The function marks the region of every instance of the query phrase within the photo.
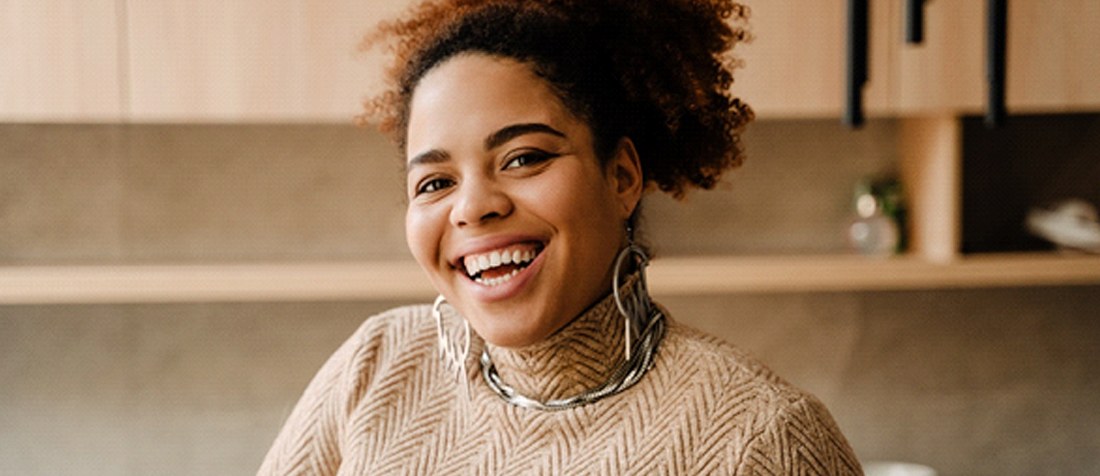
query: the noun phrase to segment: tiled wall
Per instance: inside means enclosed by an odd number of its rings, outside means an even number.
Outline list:
[[[946,474],[1094,474],[1100,471],[1100,361],[1100,286],[1085,287],[889,292],[749,294],[703,297],[658,297],[678,318],[750,349],[787,378],[823,397],[862,458],[918,460]],[[342,125],[0,125],[0,263],[221,261],[404,258],[402,182],[396,155],[378,135]],[[0,474],[245,474],[252,473],[292,404],[320,363],[365,317],[396,302],[0,306]],[[664,254],[841,252],[851,184],[862,175],[888,171],[894,159],[895,126],[881,121],[854,135],[828,120],[757,123],[748,136],[751,158],[723,190],[694,194],[682,205],[656,196],[647,202],[646,236]]]

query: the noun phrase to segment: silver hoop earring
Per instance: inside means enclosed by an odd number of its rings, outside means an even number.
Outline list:
[[[649,258],[642,248],[633,243],[632,238],[627,246],[619,253],[615,261],[613,272],[612,289],[614,300],[618,309],[624,320],[624,335],[625,351],[624,358],[630,359],[632,352],[632,341],[634,337],[635,329],[642,329],[647,326],[650,319],[651,309],[645,274],[645,268],[648,264]],[[632,287],[632,291],[625,301],[620,290],[620,279],[623,263],[631,256],[633,257],[636,271],[638,276]]]
[[[443,295],[439,295],[434,302],[432,309],[432,314],[436,324],[439,353],[440,358],[446,371],[453,373],[456,383],[464,383],[463,388],[468,399],[469,395],[469,383],[467,375],[466,361],[469,355],[471,343],[471,334],[468,321],[463,318],[463,343],[452,342],[444,328],[441,307],[447,301]]]

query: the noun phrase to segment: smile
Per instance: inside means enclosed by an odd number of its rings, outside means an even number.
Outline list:
[[[476,283],[490,287],[498,286],[509,281],[532,262],[543,249],[543,245],[534,243],[511,245],[503,248],[482,253],[467,255],[462,260],[465,274]]]

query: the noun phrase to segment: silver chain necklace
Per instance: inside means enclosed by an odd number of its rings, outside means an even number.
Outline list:
[[[623,391],[638,382],[653,364],[659,345],[667,330],[666,319],[657,306],[647,303],[646,324],[636,328],[642,328],[639,345],[635,346],[627,359],[618,366],[606,382],[597,387],[571,397],[541,401],[519,394],[515,389],[502,381],[492,361],[487,348],[483,349],[480,359],[483,377],[490,388],[506,402],[519,407],[547,411],[555,411],[573,408],[588,404]]]

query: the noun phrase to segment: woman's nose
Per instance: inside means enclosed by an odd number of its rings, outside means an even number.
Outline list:
[[[451,211],[451,221],[454,226],[464,227],[469,226],[475,226],[491,220],[508,216],[512,212],[513,204],[507,193],[499,188],[492,180],[484,178],[475,178],[467,180],[460,184],[456,200]]]

